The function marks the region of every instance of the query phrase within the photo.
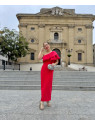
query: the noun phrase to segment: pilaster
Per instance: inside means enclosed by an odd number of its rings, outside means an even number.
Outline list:
[[[92,64],[93,62],[93,45],[92,38],[93,38],[92,34],[93,26],[91,25],[86,25],[85,28],[86,26],[87,36],[87,64]]]

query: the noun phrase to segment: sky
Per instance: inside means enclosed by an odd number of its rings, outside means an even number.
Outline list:
[[[95,15],[95,5],[0,5],[0,29],[2,29],[4,27],[8,27],[10,29],[16,29],[17,31],[19,30],[18,27],[19,22],[18,21],[16,17],[16,14],[21,13],[28,13],[32,14],[30,13],[34,14],[40,12],[40,9],[43,8],[51,8],[56,6],[60,7],[64,9],[75,9],[75,13],[80,14],[91,14]],[[93,43],[95,43],[95,28],[93,30]],[[95,22],[94,20],[93,25],[95,27]]]

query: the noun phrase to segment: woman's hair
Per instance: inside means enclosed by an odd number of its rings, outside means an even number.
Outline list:
[[[48,43],[49,44],[48,42],[44,42],[43,45],[44,48],[44,43]]]

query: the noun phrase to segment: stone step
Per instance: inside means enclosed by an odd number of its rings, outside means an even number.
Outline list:
[[[54,73],[54,77],[61,77],[68,76],[66,77],[71,76],[77,77],[82,76],[95,76],[95,73]],[[3,74],[1,75],[0,76],[1,77],[29,77],[27,76],[31,77],[35,77],[39,76],[40,78],[40,74],[24,74],[26,75],[20,74]]]
[[[40,71],[3,71],[1,72],[0,70],[0,74],[24,74],[22,75],[27,74],[40,74]],[[54,73],[80,73],[78,74],[84,73],[82,74],[87,73],[95,73],[95,72],[81,71],[54,71]]]
[[[53,85],[66,86],[78,86],[79,87],[86,86],[84,87],[89,86],[94,87],[95,85],[95,81],[82,81],[84,82],[80,81],[74,81],[76,82],[72,81],[53,81]],[[40,85],[41,83],[41,81],[26,81],[28,80],[24,81],[18,81],[20,80],[16,81],[0,81],[0,86],[5,86],[10,85],[11,86],[16,85],[20,86],[21,85],[26,85],[26,86],[30,85],[31,86],[36,85]]]
[[[90,77],[90,79],[85,77],[84,78],[82,77],[76,78],[78,77],[74,78],[70,77],[66,78],[67,77],[60,78],[62,77],[57,78],[59,77],[55,78],[54,76],[53,81],[58,81],[56,82],[63,81],[64,82],[65,81],[69,82],[67,81],[71,82],[72,80],[73,82],[77,81],[84,82],[91,82],[91,81],[95,82],[95,77]],[[31,77],[22,78],[24,77],[18,77],[20,78],[16,77],[9,77],[11,78],[5,77],[0,77],[0,82],[7,81],[18,81],[16,82],[21,81],[40,81],[40,77],[32,78],[34,77],[29,78]]]
[[[55,90],[64,90],[77,91],[95,91],[95,86],[93,87],[85,87],[81,86],[83,87],[68,86],[57,85],[53,85],[52,89]],[[10,85],[6,86],[0,86],[0,90],[39,90],[42,88],[38,85],[32,85],[34,86],[29,85],[25,86],[27,85],[24,86],[24,85],[19,86],[17,85],[12,86],[14,85],[11,86]]]
[[[53,85],[53,89],[56,90],[95,90],[95,72],[82,72],[76,71],[78,72],[74,71],[70,72],[64,71],[54,71]],[[35,71],[31,71],[30,73],[30,71],[26,72],[25,70],[25,72],[19,71],[14,72],[12,71],[2,71],[4,72],[0,72],[0,90],[40,90],[41,86],[40,76],[40,72]]]

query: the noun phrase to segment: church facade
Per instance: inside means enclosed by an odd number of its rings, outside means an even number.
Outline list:
[[[38,63],[43,62],[38,60],[38,55],[40,50],[43,45],[43,42],[48,42],[50,45],[51,49],[57,52],[60,57],[59,65],[60,64],[62,64],[62,62],[68,63],[68,56],[66,55],[71,55],[70,60],[71,63],[84,64],[93,64],[93,22],[95,19],[95,15],[89,14],[77,14],[75,13],[75,9],[64,9],[59,7],[56,7],[52,8],[42,8],[39,13],[33,14],[20,14],[20,13],[16,15],[19,22],[19,30],[27,40],[29,43],[30,52],[28,53],[26,57],[19,58],[18,61],[18,62],[23,64],[32,63]]]

